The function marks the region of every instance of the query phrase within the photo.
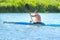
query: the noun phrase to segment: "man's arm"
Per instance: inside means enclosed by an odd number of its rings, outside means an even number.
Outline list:
[[[37,15],[31,15],[31,17],[35,17]]]

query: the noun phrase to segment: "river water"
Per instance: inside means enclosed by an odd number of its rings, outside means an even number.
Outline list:
[[[60,40],[60,25],[59,27],[57,26],[45,26],[31,25],[27,25],[13,24],[6,24],[2,23],[5,21],[12,22],[29,22],[31,19],[30,15],[26,13],[1,13],[0,16],[0,40]],[[43,14],[40,13],[41,19],[42,17],[42,22],[46,24],[60,24],[60,14],[58,13],[51,13],[47,14],[49,13],[45,14],[47,13]]]

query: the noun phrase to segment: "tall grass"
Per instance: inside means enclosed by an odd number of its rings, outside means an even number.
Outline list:
[[[34,10],[38,10],[40,12],[55,12],[53,13],[58,12],[60,12],[60,0],[0,0],[0,12],[14,12],[12,13],[17,12],[30,12],[28,11],[33,12]],[[28,10],[30,11],[26,10],[25,5],[27,2],[30,6],[30,10]]]

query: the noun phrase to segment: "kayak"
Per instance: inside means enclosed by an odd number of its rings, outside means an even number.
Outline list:
[[[57,26],[55,27],[59,26],[60,28],[60,24],[47,24],[44,26]]]
[[[15,24],[27,25],[36,25],[34,23],[28,22],[2,22],[4,23]],[[42,23],[38,23],[41,25],[45,25],[45,24],[41,22]],[[36,24],[38,24],[37,22]]]
[[[5,22],[7,21],[3,22],[3,23],[14,24],[26,25],[36,25],[37,23],[36,24],[28,22]],[[46,24],[42,22],[38,25],[43,26],[60,26],[60,24]]]

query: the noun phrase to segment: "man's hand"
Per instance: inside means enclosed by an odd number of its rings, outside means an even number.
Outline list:
[[[33,20],[30,20],[30,22],[33,22]]]

